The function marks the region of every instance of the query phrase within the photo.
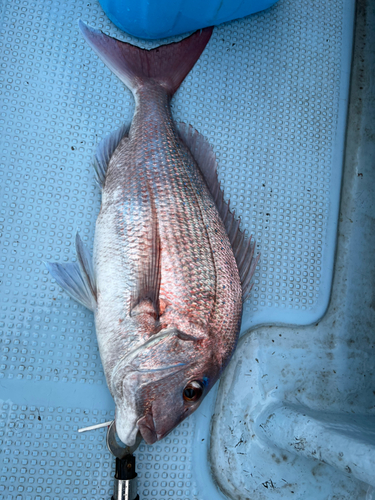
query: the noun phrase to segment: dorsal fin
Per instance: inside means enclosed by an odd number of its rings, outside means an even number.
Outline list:
[[[97,147],[96,153],[94,159],[95,179],[99,186],[103,188],[105,180],[108,165],[111,158],[114,152],[121,141],[125,136],[127,136],[130,128],[130,124],[124,124],[119,128],[112,132],[101,140]]]
[[[251,238],[246,238],[245,234],[240,228],[240,218],[235,217],[235,212],[230,210],[230,202],[224,201],[224,194],[219,182],[217,172],[217,163],[214,151],[206,139],[196,130],[190,125],[181,122],[178,126],[178,131],[181,138],[190,151],[198,166],[205,180],[226,229],[236,260],[241,280],[243,295],[243,301],[245,302],[252,288],[250,281],[253,275],[259,259],[259,254],[254,260],[253,258],[255,243],[251,244]]]

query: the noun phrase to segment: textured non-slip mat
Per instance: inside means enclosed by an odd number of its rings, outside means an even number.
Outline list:
[[[43,261],[75,261],[74,237],[77,231],[91,248],[101,195],[94,181],[92,158],[100,138],[131,118],[134,107],[131,95],[85,43],[78,29],[78,19],[119,38],[150,48],[158,44],[134,39],[117,29],[106,17],[96,1],[4,0],[0,5],[0,310],[0,447],[1,458],[0,497],[6,499],[108,499],[113,492],[112,459],[105,446],[105,430],[78,435],[77,428],[113,418],[113,404],[106,387],[98,351],[92,314],[61,291],[44,267]],[[271,9],[216,28],[206,50],[174,98],[172,108],[176,120],[190,123],[208,138],[217,155],[220,179],[233,208],[241,215],[243,227],[255,237],[261,256],[250,299],[244,309],[243,329],[263,323],[308,324],[322,317],[329,301],[335,250],[349,81],[354,2],[350,0],[315,1],[301,0],[281,0]],[[145,499],[202,499],[196,485],[192,454],[198,430],[195,415],[175,430],[169,437],[151,447],[142,444],[137,454],[140,498]]]

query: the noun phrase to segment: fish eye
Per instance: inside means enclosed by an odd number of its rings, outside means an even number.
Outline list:
[[[183,393],[183,397],[186,402],[194,402],[200,399],[203,393],[203,388],[204,388],[203,384],[199,381],[193,381],[188,383],[184,389]]]

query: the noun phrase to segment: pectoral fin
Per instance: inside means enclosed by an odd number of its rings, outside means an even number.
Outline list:
[[[148,234],[148,242],[146,254],[139,260],[138,267],[136,271],[136,283],[132,295],[132,309],[131,314],[138,314],[142,312],[155,315],[155,319],[159,319],[160,313],[159,294],[160,290],[161,270],[160,260],[161,254],[160,239],[157,213],[152,193],[148,187],[150,206],[150,224]]]
[[[53,263],[46,263],[45,265],[52,276],[56,281],[72,298],[94,312],[96,305],[96,300],[97,296],[95,279],[93,269],[91,256],[88,250],[77,233],[76,240],[76,247],[78,259],[78,263],[69,263],[65,264]]]

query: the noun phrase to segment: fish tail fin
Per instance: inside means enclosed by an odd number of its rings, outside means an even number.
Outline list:
[[[90,27],[79,21],[79,27],[86,41],[114,74],[135,94],[138,88],[149,79],[156,81],[165,88],[170,96],[174,94],[201,55],[211,36],[213,28],[206,28],[195,33],[181,41],[160,46],[151,50],[146,50],[118,40]]]

